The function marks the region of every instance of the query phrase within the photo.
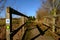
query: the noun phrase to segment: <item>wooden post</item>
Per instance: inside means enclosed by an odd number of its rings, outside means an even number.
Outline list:
[[[22,27],[21,32],[21,37],[23,37],[24,31],[24,27]],[[25,17],[21,16],[21,24],[24,24],[24,18]]]
[[[7,6],[6,13],[6,40],[10,40],[10,17],[9,12],[10,10]]]

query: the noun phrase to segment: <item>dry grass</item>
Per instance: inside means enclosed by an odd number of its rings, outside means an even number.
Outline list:
[[[0,40],[4,40],[6,35],[6,30],[5,25],[6,27],[5,23],[5,19],[0,19]]]
[[[3,39],[1,40],[5,39],[6,30],[5,19],[0,19],[0,39]],[[13,19],[12,23],[13,29],[13,30],[19,27],[21,23],[19,22],[22,22],[18,19]],[[56,33],[51,32],[48,30],[45,34],[45,36],[50,36],[56,40],[60,37],[55,34]],[[39,22],[37,23],[32,23],[27,27],[31,26],[32,28],[34,24],[35,25],[37,24],[42,28],[40,29],[44,30],[48,27],[43,26],[40,22],[40,25]],[[28,34],[27,33],[28,38],[30,36],[31,32],[27,32]],[[20,32],[17,33],[20,34]],[[20,35],[16,36],[18,37]],[[19,38],[20,38],[21,37],[19,37]],[[28,36],[28,35],[29,35],[29,36]]]
[[[4,19],[0,19],[0,40],[4,40],[6,36],[6,24],[5,17]],[[17,28],[18,27],[20,23],[19,24],[19,19],[13,19],[12,24],[13,28],[12,26],[13,30]]]

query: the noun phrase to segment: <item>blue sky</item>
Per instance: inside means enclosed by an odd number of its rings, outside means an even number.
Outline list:
[[[35,16],[36,15],[36,11],[39,10],[37,9],[41,7],[41,1],[39,0],[7,0],[7,2],[6,2],[4,10],[2,11],[0,15],[1,17],[5,17],[6,11],[6,7],[10,6],[11,7],[16,10],[29,16]],[[15,17],[15,16],[14,15],[14,17]]]

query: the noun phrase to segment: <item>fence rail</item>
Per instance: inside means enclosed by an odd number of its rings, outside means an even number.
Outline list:
[[[6,34],[8,34],[6,36],[7,40],[13,40],[13,36],[21,29],[23,28],[23,27],[26,23],[23,22],[25,21],[22,21],[23,23],[20,27],[13,31],[12,30],[12,14],[18,15],[24,17],[29,18],[29,17],[17,11],[10,7],[7,7],[6,14],[6,19],[9,19],[10,21],[10,23],[6,23],[6,26],[9,26],[11,28],[8,30],[9,29],[5,29],[9,31],[7,31],[6,30]],[[22,19],[24,20],[23,17]],[[9,35],[10,33],[10,36],[8,36]]]
[[[26,17],[28,20],[30,17],[27,16],[25,14],[22,14],[22,13],[15,10],[13,8],[10,7],[7,7],[7,10],[6,10],[6,19],[8,19],[9,22],[8,23],[6,23],[6,27],[10,28],[10,29],[6,29],[6,40],[13,40],[13,37],[17,32],[23,28],[24,31],[24,28],[23,27],[24,27],[25,24],[28,23],[24,21],[24,17]],[[22,16],[23,18],[22,18],[23,20],[22,20],[22,25],[20,27],[12,31],[12,14],[19,15],[19,16]],[[39,37],[40,35],[44,35],[47,30],[51,27],[43,23],[43,25],[47,27],[47,29],[43,31],[38,25],[35,25],[38,30],[41,33],[31,39],[31,40],[35,40],[36,38]],[[28,30],[31,30],[35,28],[31,28],[31,29],[26,29],[25,32],[23,31],[22,40],[24,40],[26,33]],[[6,20],[7,21],[7,20]]]

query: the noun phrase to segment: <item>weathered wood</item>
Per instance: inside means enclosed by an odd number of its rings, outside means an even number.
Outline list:
[[[11,14],[15,14],[21,16],[29,18],[29,17],[20,12],[17,11],[10,7],[9,7]]]
[[[11,20],[10,19],[10,14],[9,13],[10,9],[8,7],[6,10],[6,40],[10,40],[10,34],[9,36],[10,32],[10,23],[7,23],[7,19]]]
[[[6,23],[6,27],[8,28],[10,29],[6,29],[6,39],[9,40],[13,40],[13,36],[21,29],[22,33],[22,37],[24,33],[24,27],[23,27],[26,23],[25,17],[28,18],[29,18],[29,17],[17,11],[10,7],[7,7],[6,12],[6,19],[10,20],[10,22],[8,23]],[[22,25],[17,29],[13,31],[12,30],[12,14],[13,14],[17,15],[22,16],[21,19],[21,23]],[[7,27],[7,26],[8,26],[9,27]],[[11,33],[10,34],[10,32],[11,32]]]

